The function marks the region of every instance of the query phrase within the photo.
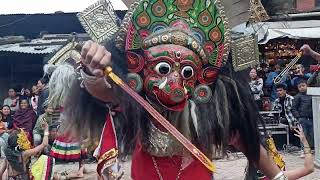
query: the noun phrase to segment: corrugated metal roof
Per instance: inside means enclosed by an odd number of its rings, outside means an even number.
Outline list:
[[[90,39],[90,37],[86,34],[75,34],[77,35],[69,34],[47,34],[42,37],[43,38],[34,39],[31,41],[24,42],[20,42],[16,43],[17,42],[9,43],[11,42],[5,43],[0,44],[0,52],[16,52],[20,53],[39,54],[46,54],[51,53],[57,51],[63,46],[67,44],[69,42],[76,36],[77,39],[81,41],[86,41]]]
[[[11,44],[1,45],[0,48],[0,52],[16,52],[20,53],[37,54],[48,54],[56,51],[62,47],[62,45],[55,45],[37,46],[21,46],[20,43],[15,43],[17,44]]]
[[[54,52],[58,50],[70,40],[66,39],[42,39],[38,38],[40,39],[33,39],[32,41],[28,42],[23,42],[11,44],[8,44],[0,45],[0,52],[16,52],[20,53],[37,54],[48,54]]]

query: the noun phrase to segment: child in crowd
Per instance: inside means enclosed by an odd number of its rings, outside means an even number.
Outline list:
[[[299,93],[294,97],[292,109],[293,114],[298,120],[302,127],[304,132],[305,132],[308,142],[313,149],[314,145],[314,141],[313,122],[312,99],[311,96],[306,94],[308,86],[306,80],[302,80],[298,83],[298,87]]]

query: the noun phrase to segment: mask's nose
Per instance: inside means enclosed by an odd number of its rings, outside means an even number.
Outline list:
[[[178,72],[174,71],[167,76],[165,81],[164,80],[160,88],[161,90],[159,98],[163,100],[166,99],[169,101],[169,104],[175,104],[183,101],[186,97],[185,90],[183,87],[180,75]],[[165,83],[165,86],[164,84]]]
[[[168,75],[168,81],[169,85],[171,83],[179,84],[183,84],[181,82],[181,78],[180,74],[176,71],[173,72]]]

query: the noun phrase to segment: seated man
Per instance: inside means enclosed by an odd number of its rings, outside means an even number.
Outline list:
[[[289,125],[289,128],[292,130],[296,127],[297,123],[297,119],[294,116],[292,112],[292,106],[294,98],[291,95],[287,94],[287,86],[284,84],[280,84],[276,85],[276,90],[278,98],[275,100],[273,108],[274,111],[280,111],[280,122],[284,124]],[[289,132],[290,144],[292,144],[298,146],[300,145],[299,141],[294,135],[293,131],[292,131]]]
[[[12,114],[19,109],[19,105],[18,100],[19,102],[19,98],[16,94],[16,92],[14,88],[10,88],[8,91],[8,97],[4,100],[3,105],[7,105],[11,108]]]
[[[275,101],[273,106],[273,110],[277,111],[281,111],[280,116],[281,120],[282,118],[281,122],[290,126],[291,129],[295,124],[297,121],[292,112],[292,105],[294,97],[290,96],[292,95],[287,94],[287,86],[284,84],[279,84],[277,85],[276,86],[276,90],[278,98]]]
[[[41,144],[42,140],[43,135],[44,137],[44,132],[42,127],[40,126],[44,123],[42,122],[46,122],[48,125],[51,132],[52,127],[53,109],[52,107],[45,107],[45,113],[39,116],[39,117],[33,130],[33,134],[34,144],[36,146],[40,144]],[[49,140],[52,140],[52,137],[51,134]]]

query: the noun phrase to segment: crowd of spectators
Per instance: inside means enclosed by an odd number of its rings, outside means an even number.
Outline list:
[[[45,75],[44,77],[37,81],[37,83],[31,87],[31,92],[29,89],[25,88],[18,89],[14,88],[9,88],[8,93],[8,97],[4,100],[2,106],[0,103],[0,152],[1,158],[5,158],[4,150],[6,149],[9,135],[18,130],[23,129],[28,135],[28,137],[33,146],[36,147],[42,144],[45,133],[43,127],[44,123],[48,125],[49,133],[48,139],[49,145],[44,149],[44,153],[50,154],[50,147],[54,142],[58,135],[58,130],[60,123],[60,109],[56,109],[48,105],[47,101],[49,94],[48,84],[49,82],[49,76]],[[94,159],[91,152],[85,160],[85,162],[90,163],[95,163],[97,159]]]
[[[295,65],[282,79],[280,83],[274,83],[274,80],[285,67],[281,66],[279,63],[271,67],[265,64],[261,64],[259,68],[252,68],[249,74],[250,80],[249,84],[253,95],[261,111],[269,111],[278,112],[280,123],[288,125],[292,131],[299,124],[301,125],[309,143],[312,148],[314,147],[313,119],[312,104],[312,99],[310,95],[307,95],[307,87],[312,86],[319,86],[317,77],[319,76],[320,69],[320,65],[316,65],[306,73],[305,67],[301,64]]]
[[[0,139],[1,157],[5,156],[3,151],[6,147],[6,143],[11,132],[20,128],[25,130],[28,134],[29,140],[36,145],[41,144],[41,139],[37,138],[41,133],[38,133],[40,127],[42,129],[41,125],[38,124],[42,122],[37,123],[38,119],[49,112],[44,110],[45,106],[45,100],[49,94],[46,91],[46,85],[49,79],[45,77],[40,79],[37,83],[31,87],[31,90],[27,88],[15,89],[17,88],[9,88],[8,93],[8,97],[4,99],[3,104],[1,104],[0,115]],[[38,132],[35,136],[34,132]]]

